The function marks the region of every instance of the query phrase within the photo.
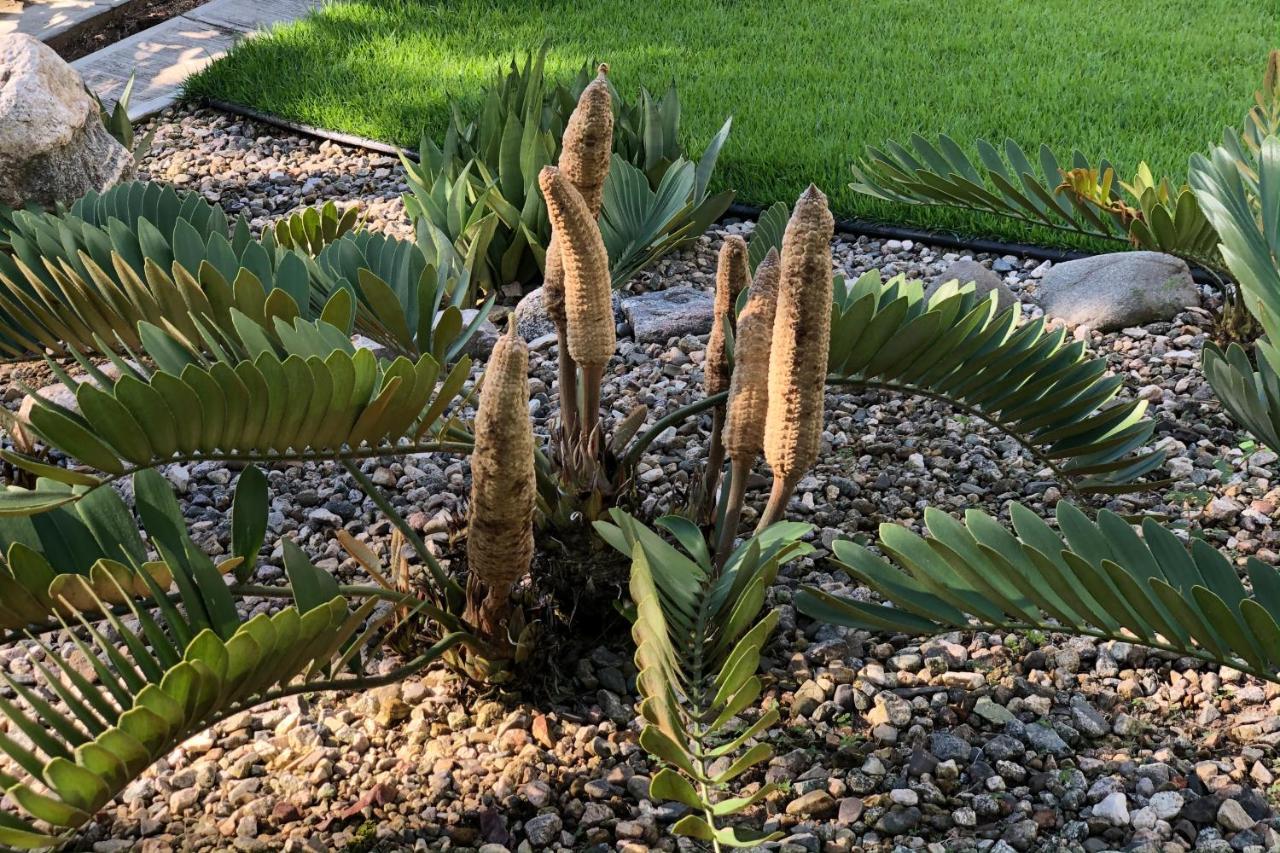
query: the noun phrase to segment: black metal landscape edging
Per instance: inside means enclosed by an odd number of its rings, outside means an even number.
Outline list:
[[[849,236],[902,241],[908,240],[945,248],[1000,255],[1013,255],[1058,263],[1090,257],[1100,253],[1047,247],[1023,243],[1015,243],[976,237],[949,232],[925,230],[857,219],[838,219],[835,224],[835,232]],[[212,98],[204,98],[202,102],[210,107],[257,121],[289,131],[344,145],[389,155],[403,154],[417,163],[420,159],[418,153],[411,149],[404,149],[365,137],[333,131],[289,120],[245,106]],[[728,217],[757,220],[765,207],[735,202],[725,212]],[[1189,265],[1195,282],[1221,286],[1221,279],[1210,271],[1196,265]]]

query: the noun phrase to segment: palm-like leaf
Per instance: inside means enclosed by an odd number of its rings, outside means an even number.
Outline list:
[[[778,611],[759,616],[780,564],[812,549],[799,541],[812,527],[797,523],[778,523],[747,541],[730,557],[722,573],[716,573],[699,529],[685,518],[667,517],[658,522],[687,550],[686,554],[620,510],[613,510],[610,522],[596,522],[595,528],[608,543],[632,558],[630,591],[637,610],[632,632],[636,645],[637,682],[645,725],[639,742],[668,767],[655,774],[650,791],[655,798],[678,801],[699,813],[685,816],[674,826],[675,833],[731,847],[751,846],[777,837],[719,823],[768,797],[776,788],[766,784],[749,797],[718,799],[711,793],[772,756],[772,748],[759,737],[779,719],[776,707],[762,712],[748,726],[737,719],[758,701],[763,685],[756,674],[762,649],[777,623]]]
[[[52,644],[41,644],[46,664],[38,663],[34,685],[3,678],[13,698],[0,698],[0,712],[8,721],[7,734],[0,734],[0,780],[11,809],[0,812],[0,846],[27,849],[54,845],[109,803],[133,778],[192,734],[237,711],[288,693],[367,686],[371,681],[359,675],[335,680],[331,676],[358,662],[361,649],[375,635],[382,620],[374,620],[357,636],[373,609],[373,598],[352,612],[334,579],[313,565],[291,541],[284,544],[293,602],[274,614],[242,619],[219,571],[185,533],[181,511],[162,476],[147,470],[134,477],[137,508],[165,567],[178,588],[178,600],[173,603],[150,574],[143,574],[150,591],[143,597],[121,584],[114,587],[115,608],[97,594],[98,584],[86,587],[90,614],[67,599],[58,602],[63,636],[77,647],[94,672],[89,678]],[[418,657],[406,669],[420,668],[466,637],[454,632]],[[106,617],[112,635],[91,620]],[[111,514],[85,513],[101,522]]]
[[[1256,157],[1231,136],[1225,144],[1214,148],[1209,157],[1193,155],[1190,165],[1190,184],[1221,239],[1221,251],[1233,276],[1245,294],[1246,305],[1262,322],[1269,335],[1280,331],[1280,138],[1269,136],[1263,139]]]
[[[89,381],[62,380],[77,395],[78,413],[36,396],[29,427],[50,447],[113,477],[172,461],[210,459],[355,458],[395,448],[438,447],[432,432],[469,377],[470,359],[465,357],[446,372],[432,355],[380,363],[371,350],[355,348],[328,324],[277,323],[277,333],[288,345],[282,355],[252,322],[238,322],[248,354],[208,358],[183,346],[157,328],[142,326],[148,353],[158,366],[153,371],[115,358],[120,377],[113,380],[84,360]],[[47,466],[10,453],[10,461],[41,475],[90,486],[99,481],[94,475]],[[13,487],[0,498],[0,511],[28,512],[34,496]],[[75,497],[68,492],[51,502],[69,502]],[[210,348],[219,349],[219,341],[210,336]]]
[[[1273,450],[1280,449],[1280,382],[1270,361],[1263,356],[1260,346],[1256,370],[1251,363],[1245,350],[1238,344],[1232,344],[1224,351],[1212,343],[1206,343],[1202,356],[1202,369],[1209,384],[1230,417],[1246,429],[1258,440]]]
[[[1013,437],[1064,482],[1080,492],[1111,492],[1132,489],[1133,481],[1158,467],[1164,459],[1162,452],[1135,453],[1151,438],[1155,423],[1144,418],[1145,401],[1113,402],[1123,383],[1119,376],[1107,376],[1103,360],[1086,357],[1083,342],[1066,342],[1065,329],[1047,333],[1042,319],[1018,326],[1018,306],[997,315],[994,293],[980,299],[971,287],[948,282],[926,301],[922,283],[899,276],[884,283],[874,270],[851,284],[836,282],[828,384],[882,389],[939,399],[985,420]]]
[[[975,162],[950,138],[942,134],[935,145],[916,133],[906,146],[890,139],[883,148],[868,147],[866,155],[852,167],[855,180],[851,189],[883,200],[916,205],[943,205],[975,210],[1089,236],[1126,241],[1138,247],[1166,252],[1213,266],[1220,266],[1216,252],[1217,238],[1190,191],[1169,189],[1166,180],[1158,187],[1140,187],[1130,200],[1136,209],[1125,200],[1111,164],[1104,159],[1094,166],[1080,151],[1073,152],[1069,165],[1060,162],[1048,145],[1041,145],[1036,165],[1012,139],[1004,141],[1003,152],[983,138],[975,141],[979,159]],[[1098,175],[1104,188],[1099,192],[1079,193],[1064,186],[1064,178],[1071,173]]]
[[[167,595],[173,582],[172,570],[164,561],[148,560],[146,544],[138,532],[138,523],[115,489],[90,489],[40,478],[30,498],[63,502],[52,506],[31,506],[37,514],[0,516],[0,626],[5,631],[46,628],[56,618],[69,617],[73,612],[96,613],[102,605],[124,605],[128,599],[150,598],[157,592]],[[232,554],[218,566],[219,575],[233,570],[243,580],[251,570],[266,532],[265,478],[251,465],[238,479],[234,499]],[[154,537],[165,531],[148,531]]]
[[[466,295],[459,266],[432,266],[415,244],[365,232],[351,232],[351,212],[339,218],[335,207],[296,213],[275,230],[268,229],[261,240],[253,239],[243,217],[232,227],[223,211],[192,193],[180,193],[159,184],[132,183],[81,199],[66,215],[15,212],[8,250],[0,253],[0,354],[18,358],[47,349],[64,355],[72,349],[99,351],[138,346],[137,326],[140,321],[170,327],[191,341],[199,341],[202,321],[229,331],[232,306],[274,334],[274,319],[352,317],[345,322],[398,353],[415,357],[439,341],[436,329],[445,325],[455,352],[487,313],[488,305],[465,330],[457,306]],[[289,248],[276,238],[286,232]],[[432,343],[420,350],[419,338]]]
[[[1269,447],[1280,450],[1280,386],[1276,379],[1280,356],[1273,341],[1280,340],[1280,139],[1273,135],[1255,138],[1250,146],[1228,132],[1224,144],[1215,148],[1208,157],[1197,154],[1190,159],[1190,184],[1221,239],[1220,251],[1243,294],[1245,307],[1260,321],[1266,336],[1255,343],[1258,365],[1256,372],[1242,347],[1231,345],[1225,353],[1209,344],[1203,354],[1203,371],[1221,402],[1235,419]]]
[[[859,544],[841,540],[832,546],[837,563],[854,578],[880,593],[893,607],[844,599],[807,587],[796,596],[796,607],[814,618],[847,626],[920,635],[963,629],[1040,629],[1124,640],[1235,667],[1267,679],[1280,680],[1280,572],[1251,557],[1247,567],[1253,594],[1242,584],[1231,561],[1200,539],[1193,539],[1190,550],[1172,533],[1149,518],[1142,524],[1142,536],[1117,515],[1103,510],[1094,523],[1070,503],[1057,506],[1058,533],[1025,506],[1009,504],[1015,536],[982,511],[969,510],[962,524],[939,510],[926,510],[927,540],[891,523],[880,526],[881,547],[905,570],[901,572]]]

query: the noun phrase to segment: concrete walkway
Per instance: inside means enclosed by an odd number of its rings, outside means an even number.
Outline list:
[[[212,0],[210,2],[75,61],[72,65],[83,77],[87,86],[97,93],[108,105],[113,104],[123,90],[131,74],[137,74],[129,110],[130,118],[136,120],[152,115],[178,100],[185,79],[225,53],[238,40],[277,23],[297,19],[319,3],[314,0]],[[64,3],[83,2],[87,0],[57,0]]]
[[[0,36],[18,32],[27,34],[47,42],[81,23],[125,4],[130,0],[0,0]]]

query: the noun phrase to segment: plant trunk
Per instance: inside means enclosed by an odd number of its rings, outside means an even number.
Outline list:
[[[581,365],[583,398],[583,405],[581,414],[580,435],[589,440],[599,423],[601,386],[605,365]]]
[[[746,485],[750,474],[751,464],[745,461],[732,460],[729,482],[729,491],[726,508],[716,547],[716,566],[718,570],[723,568],[733,549],[745,497]]]
[[[566,437],[572,442],[577,442],[579,428],[577,366],[568,349],[567,342],[567,330],[564,324],[557,324],[558,367],[560,391],[560,410],[562,429]]]
[[[716,498],[725,458],[725,449],[723,441],[723,431],[725,419],[725,405],[715,407],[713,415],[713,425],[710,438],[704,480],[703,504],[701,514],[704,518],[713,517],[717,503]]]
[[[797,487],[800,478],[798,474],[786,479],[775,476],[773,482],[770,496],[764,512],[761,517],[756,529],[757,534],[779,520],[784,516],[787,503]]]

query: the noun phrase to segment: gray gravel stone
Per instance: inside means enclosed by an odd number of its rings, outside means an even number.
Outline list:
[[[671,339],[689,335],[706,335],[712,326],[713,295],[705,289],[685,286],[669,289],[627,298],[622,301],[622,312],[632,329],[636,342],[664,344]]]

